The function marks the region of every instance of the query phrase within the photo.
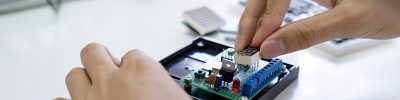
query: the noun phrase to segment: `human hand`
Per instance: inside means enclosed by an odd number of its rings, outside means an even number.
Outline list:
[[[70,94],[73,100],[137,100],[147,99],[154,100],[175,100],[190,99],[188,95],[175,83],[162,66],[161,64],[142,53],[141,51],[135,50],[130,51],[123,56],[121,62],[110,54],[106,47],[95,43],[90,43],[81,52],[81,58],[84,68],[76,68],[70,71],[66,78],[66,83]]]
[[[316,2],[324,2],[325,5],[330,5],[332,9],[328,11],[309,18],[290,23],[280,28],[283,18],[287,11],[291,0],[250,0],[241,18],[239,27],[239,32],[235,47],[235,50],[240,50],[249,45],[253,47],[259,47],[261,56],[264,58],[272,58],[284,54],[304,49],[317,44],[336,38],[357,38],[380,39],[388,39],[395,38],[400,36],[400,15],[399,11],[400,9],[400,1],[396,0],[320,0]]]

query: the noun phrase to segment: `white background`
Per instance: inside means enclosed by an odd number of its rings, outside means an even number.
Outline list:
[[[66,3],[58,14],[53,13],[50,8],[46,6],[14,13],[0,15],[0,100],[46,100],[58,97],[69,97],[64,81],[65,76],[72,68],[81,66],[80,59],[80,49],[90,42],[97,42],[106,45],[115,56],[120,57],[126,52],[132,49],[140,49],[155,59],[159,60],[188,44],[198,36],[181,23],[183,11],[206,5],[215,11],[228,21],[226,28],[235,30],[244,7],[239,4],[237,0],[80,0]],[[281,57],[286,61],[301,66],[299,78],[280,94],[276,99],[399,99],[400,79],[398,74],[400,70],[400,40],[396,39],[379,46],[341,57],[332,56],[315,48],[307,49]],[[223,41],[225,37],[221,34],[215,34],[210,37]]]

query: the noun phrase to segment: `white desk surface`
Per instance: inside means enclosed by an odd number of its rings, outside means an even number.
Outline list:
[[[85,0],[66,3],[59,14],[54,14],[49,7],[43,7],[4,15],[0,15],[0,100],[47,100],[56,97],[69,97],[64,81],[65,76],[71,68],[81,66],[79,55],[81,49],[89,42],[99,42],[109,47],[112,53],[119,57],[129,50],[138,49],[159,60],[188,44],[197,36],[181,23],[183,11],[206,5],[215,11],[228,21],[227,27],[235,28],[237,24],[244,7],[238,4],[238,0]],[[375,99],[400,99],[400,79],[398,74],[400,70],[400,40],[394,40],[383,45],[343,57],[333,57],[312,48],[283,56],[285,61],[301,66],[299,78],[281,93],[276,99]],[[220,40],[224,40],[221,34],[211,36]]]

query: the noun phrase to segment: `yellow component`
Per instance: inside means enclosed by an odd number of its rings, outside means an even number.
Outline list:
[[[210,85],[213,85],[215,81],[216,75],[215,73],[211,73],[208,78],[208,81]]]

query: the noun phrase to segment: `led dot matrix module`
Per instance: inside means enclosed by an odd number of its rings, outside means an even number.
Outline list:
[[[238,52],[234,52],[234,50],[228,46],[203,38],[199,38],[193,42],[193,44],[188,46],[169,57],[161,61],[162,64],[166,66],[172,77],[174,77],[189,95],[190,93],[194,99],[225,99],[238,100],[261,99],[273,99],[286,87],[298,77],[298,66],[291,65],[283,62],[282,59],[277,58],[271,59],[261,59],[258,48],[248,47]],[[183,66],[191,66],[191,69],[181,70]],[[179,60],[172,62],[173,59]]]

